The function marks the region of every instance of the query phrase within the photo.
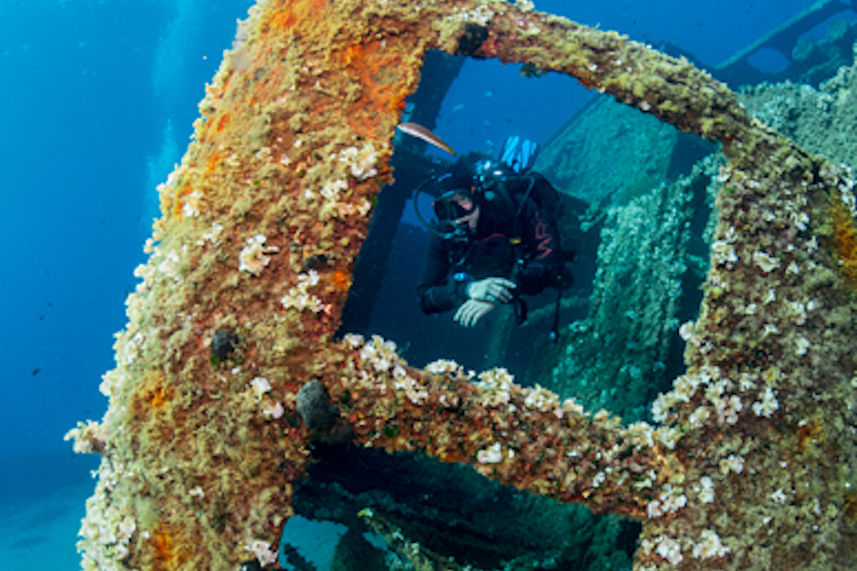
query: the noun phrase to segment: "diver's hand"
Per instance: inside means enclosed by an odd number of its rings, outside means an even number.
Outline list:
[[[492,303],[471,299],[462,304],[455,313],[454,320],[464,327],[474,327],[480,319],[496,306]]]
[[[516,286],[515,282],[505,278],[491,277],[471,282],[467,288],[467,294],[470,300],[475,300],[492,303],[509,303],[513,298],[513,291]]]

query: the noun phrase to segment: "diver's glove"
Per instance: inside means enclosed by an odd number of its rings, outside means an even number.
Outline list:
[[[466,289],[466,293],[469,299],[479,301],[491,303],[508,303],[513,299],[514,295],[513,291],[516,287],[516,283],[510,279],[495,277],[490,277],[469,283]]]
[[[479,320],[493,309],[496,306],[492,303],[471,299],[462,304],[455,313],[454,320],[464,327],[472,327],[476,325]]]

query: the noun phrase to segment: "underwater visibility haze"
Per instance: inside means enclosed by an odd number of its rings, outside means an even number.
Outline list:
[[[852,321],[857,280],[857,242],[849,170],[857,161],[855,41],[857,16],[850,1],[536,1],[534,8],[591,27],[572,30],[580,56],[548,61],[544,45],[522,56],[514,47],[549,26],[526,2],[425,2],[370,2],[355,9],[354,30],[342,23],[343,2],[264,2],[245,23],[252,1],[4,0],[0,4],[0,60],[6,81],[0,95],[3,208],[4,384],[0,492],[0,568],[234,568],[242,561],[290,569],[479,568],[630,569],[635,554],[640,568],[752,565],[776,569],[782,536],[797,534],[807,545],[801,568],[843,568],[857,535],[854,457],[851,395],[839,377],[854,375]],[[413,210],[412,191],[454,159],[394,129],[403,120],[424,124],[460,154],[475,150],[496,157],[507,137],[520,136],[540,144],[535,166],[564,197],[560,229],[576,253],[575,280],[558,301],[553,290],[532,299],[526,325],[498,316],[468,331],[446,315],[422,316],[415,293],[429,236]],[[774,488],[753,488],[745,479],[762,472],[762,446],[780,453]],[[680,523],[709,513],[739,490],[753,499],[692,528]],[[798,148],[740,117],[744,111],[796,142]],[[685,59],[706,73],[660,61],[654,50]],[[721,448],[688,446],[706,429]],[[729,517],[768,542],[741,540]],[[415,42],[432,47],[420,72]],[[736,105],[704,73],[739,93]],[[642,45],[632,48],[605,32],[611,29]],[[795,380],[811,367],[825,382]],[[754,164],[739,138],[763,156]],[[266,41],[283,50],[270,61]],[[548,336],[556,314],[559,338]]]

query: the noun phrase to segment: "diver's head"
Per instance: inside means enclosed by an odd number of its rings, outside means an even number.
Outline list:
[[[432,204],[435,216],[430,223],[430,229],[437,235],[445,239],[465,239],[475,231],[480,211],[480,198],[476,182],[476,175],[474,161],[469,155],[460,159],[446,171],[434,179],[432,191],[434,198]]]
[[[461,189],[453,189],[445,192],[433,201],[433,207],[436,218],[432,222],[436,233],[447,239],[465,238],[475,233],[480,211],[480,207],[475,197],[469,190]]]
[[[432,204],[435,217],[427,222],[420,213],[415,200],[415,207],[418,216],[433,234],[445,239],[465,240],[475,232],[480,214],[497,219],[507,217],[506,211],[512,210],[508,204],[508,196],[504,189],[506,170],[483,154],[473,152],[463,156],[440,175],[426,182],[423,187],[434,197]]]

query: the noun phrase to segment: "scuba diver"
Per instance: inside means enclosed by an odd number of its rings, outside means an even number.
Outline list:
[[[418,216],[432,233],[424,273],[417,289],[421,310],[428,315],[455,309],[454,320],[463,327],[472,327],[500,304],[512,304],[519,324],[527,319],[527,306],[521,295],[535,295],[548,287],[562,288],[571,284],[572,278],[565,266],[556,221],[559,200],[557,192],[543,176],[529,168],[535,153],[535,144],[512,136],[506,142],[500,162],[475,153],[463,156],[447,170],[422,186],[432,185],[434,218],[427,222],[417,209]]]

